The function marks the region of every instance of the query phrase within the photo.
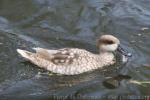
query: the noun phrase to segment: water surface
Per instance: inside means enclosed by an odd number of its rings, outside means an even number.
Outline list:
[[[0,3],[0,73],[0,96],[1,100],[19,100],[23,98],[27,98],[24,100],[39,100],[60,99],[56,97],[58,97],[66,99],[74,99],[79,97],[83,97],[87,98],[92,97],[105,98],[113,96],[130,95],[138,96],[142,95],[148,96],[150,92],[150,85],[148,84],[141,85],[130,83],[126,80],[121,81],[118,87],[114,89],[109,89],[103,85],[103,81],[108,77],[115,76],[119,74],[126,75],[130,76],[132,79],[142,81],[149,81],[150,76],[150,61],[149,63],[150,55],[150,8],[150,0],[1,0]],[[23,59],[17,54],[16,49],[19,48],[29,50],[33,47],[42,47],[52,49],[67,47],[74,47],[83,48],[88,50],[94,53],[97,53],[97,49],[95,46],[95,39],[99,36],[104,34],[111,34],[117,37],[121,40],[122,45],[127,51],[132,52],[133,56],[126,64],[117,64],[113,66],[109,66],[114,70],[110,70],[102,71],[98,70],[91,72],[86,73],[79,75],[73,76],[55,75],[57,74],[49,75],[51,73],[45,70],[37,68],[36,66],[28,62]]]

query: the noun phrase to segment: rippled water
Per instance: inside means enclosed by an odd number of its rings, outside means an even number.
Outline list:
[[[56,97],[71,99],[78,99],[78,97],[83,97],[87,98],[91,97],[106,98],[112,98],[118,96],[126,96],[131,95],[138,96],[142,95],[148,96],[150,92],[150,85],[146,84],[142,85],[130,83],[129,80],[125,80],[121,81],[117,87],[113,89],[108,88],[103,85],[104,80],[110,77],[118,75],[118,74],[127,75],[131,77],[131,79],[141,81],[149,81],[150,77],[150,33],[150,0],[0,0],[0,70],[0,100],[19,100],[23,98],[26,100],[36,100],[59,99]],[[117,36],[121,41],[123,47],[130,52],[132,52],[133,56],[127,64],[118,64],[111,66],[113,70],[109,70],[105,72],[99,70],[74,76],[68,76],[52,74],[42,69],[37,68],[36,66],[30,63],[25,61],[17,54],[16,49],[19,48],[30,50],[33,47],[38,47],[36,46],[52,49],[57,48],[70,47],[74,47],[83,48],[88,50],[92,52],[97,52],[95,45],[95,39],[102,34],[111,34]]]

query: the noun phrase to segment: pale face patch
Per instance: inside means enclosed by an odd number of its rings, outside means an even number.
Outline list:
[[[105,45],[103,44],[101,45],[100,46],[100,50],[107,51],[114,51],[118,48],[118,44]]]
[[[112,36],[104,35],[106,36],[103,36],[98,40],[97,45],[101,51],[115,51],[118,47],[118,46],[120,43],[118,39]]]

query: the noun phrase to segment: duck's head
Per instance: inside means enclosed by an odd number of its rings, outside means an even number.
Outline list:
[[[102,35],[97,41],[97,46],[100,50],[102,52],[111,52],[118,51],[122,54],[126,56],[131,56],[131,53],[126,52],[123,48],[121,48],[119,39],[118,39],[115,37],[111,35]]]

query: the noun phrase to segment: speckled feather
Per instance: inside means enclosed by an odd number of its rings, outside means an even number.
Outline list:
[[[56,50],[50,50],[39,48],[34,48],[36,51],[36,53],[33,53],[26,51],[23,52],[29,52],[26,54],[29,54],[25,58],[35,64],[42,68],[44,68],[50,71],[57,73],[69,75],[79,74],[85,72],[90,71],[95,69],[100,68],[104,66],[113,64],[114,63],[113,58],[114,60],[114,55],[111,53],[106,52],[106,53],[99,54],[97,55],[87,51],[83,49],[73,48],[67,48]]]
[[[97,47],[99,48],[100,52],[99,54],[94,54],[88,51],[83,49],[73,48],[67,48],[55,50],[51,50],[40,48],[32,48],[37,52],[35,53],[34,53],[24,50],[17,49],[17,52],[22,55],[21,56],[25,58],[36,65],[42,68],[44,68],[55,73],[63,74],[68,75],[72,75],[79,74],[84,72],[91,71],[95,69],[101,68],[105,66],[111,65],[115,63],[115,58],[112,52],[116,51],[120,43],[120,41],[115,37],[111,35],[104,35],[100,37],[97,42]]]

